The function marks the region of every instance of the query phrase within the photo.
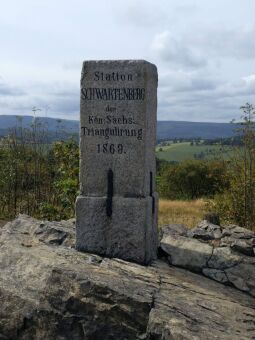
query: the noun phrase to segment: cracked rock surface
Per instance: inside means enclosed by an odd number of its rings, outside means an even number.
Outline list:
[[[74,221],[52,222],[44,222],[22,215],[0,229],[0,295],[1,299],[0,318],[0,340],[30,339],[57,340],[94,339],[148,339],[152,340],[163,339],[168,340],[191,339],[255,339],[255,307],[254,298],[231,287],[227,287],[219,283],[197,274],[169,265],[163,261],[158,260],[148,267],[115,259],[107,259],[95,255],[77,252],[73,247],[74,241]],[[233,258],[227,276],[236,276],[232,263],[237,259]],[[212,253],[208,252],[205,264],[213,262]],[[194,266],[197,270],[201,259],[196,259]],[[182,231],[182,238],[185,234],[185,227]],[[248,265],[243,261],[241,265]]]
[[[203,220],[196,228],[189,230],[182,225],[169,225],[161,229],[161,236],[160,247],[166,255],[170,264],[184,268],[194,272],[201,273],[210,278],[227,285],[230,285],[255,297],[255,233],[249,230],[233,225],[221,227],[207,222]]]

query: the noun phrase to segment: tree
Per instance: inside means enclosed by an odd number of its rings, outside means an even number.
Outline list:
[[[220,214],[225,221],[236,223],[242,226],[254,230],[255,222],[255,132],[254,127],[255,107],[251,104],[247,103],[239,108],[242,110],[241,120],[236,131],[241,140],[241,145],[236,145],[233,150],[233,155],[227,163],[227,176],[230,184],[229,189],[224,191],[222,194],[215,197],[215,208]]]

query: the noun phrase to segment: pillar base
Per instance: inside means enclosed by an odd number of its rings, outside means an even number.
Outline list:
[[[113,197],[112,202],[112,212],[111,216],[107,216],[107,197],[95,197],[79,196],[76,201],[76,249],[80,251],[95,253],[107,257],[114,257],[147,265],[157,257],[157,249],[158,245],[157,234],[157,223],[158,197],[156,193],[152,197],[138,198],[133,198]]]

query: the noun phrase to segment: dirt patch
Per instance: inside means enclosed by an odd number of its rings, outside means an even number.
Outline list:
[[[10,222],[7,220],[1,220],[0,218],[0,228],[4,226],[7,222]]]

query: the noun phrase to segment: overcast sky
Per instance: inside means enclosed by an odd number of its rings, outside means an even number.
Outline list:
[[[64,118],[79,119],[79,84],[82,61],[88,59],[145,59],[157,64],[159,75],[158,104],[158,120],[214,121],[227,122],[240,116],[239,107],[247,102],[255,104],[255,0],[131,0],[71,0],[0,0],[0,114],[31,114],[31,109],[34,105],[42,110],[41,115]]]

